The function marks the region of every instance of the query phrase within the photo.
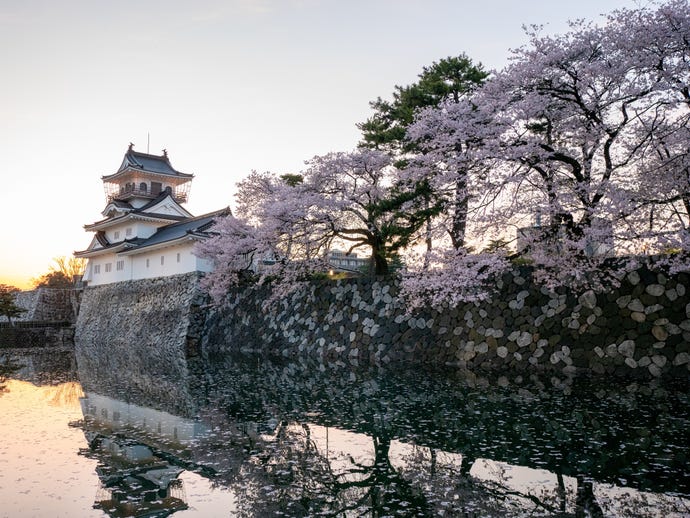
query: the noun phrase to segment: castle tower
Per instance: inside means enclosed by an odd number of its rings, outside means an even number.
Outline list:
[[[193,174],[186,174],[174,169],[165,150],[161,156],[136,152],[130,144],[116,173],[101,177],[106,195],[106,205],[102,213],[105,218],[84,226],[85,230],[96,233],[86,250],[75,252],[74,256],[88,259],[84,280],[91,285],[154,277],[166,276],[195,271],[210,271],[211,265],[192,254],[195,241],[209,237],[207,231],[217,217],[229,213],[229,208],[195,217],[182,206],[188,199]]]
[[[128,149],[119,168],[114,174],[102,176],[107,202],[118,201],[127,203],[137,209],[166,192],[171,194],[171,198],[178,204],[185,203],[188,199],[189,191],[194,175],[180,172],[173,168],[168,157],[166,149],[161,156],[137,152],[133,150],[133,144],[130,144]]]

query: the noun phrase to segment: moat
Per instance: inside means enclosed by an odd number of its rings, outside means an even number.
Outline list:
[[[70,349],[1,351],[0,402],[0,498],[3,516],[470,516],[687,516],[690,512],[690,400],[688,379],[641,382],[599,378],[476,375],[402,368],[365,370],[294,363],[275,364],[244,357],[208,358],[203,379],[148,396],[143,389],[128,385],[126,372],[117,386],[108,387],[91,372],[80,371]],[[179,399],[194,402],[180,412]]]

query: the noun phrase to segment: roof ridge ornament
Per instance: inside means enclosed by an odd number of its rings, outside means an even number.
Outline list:
[[[128,152],[131,152],[133,150],[134,144],[131,142],[130,141],[128,148]]]

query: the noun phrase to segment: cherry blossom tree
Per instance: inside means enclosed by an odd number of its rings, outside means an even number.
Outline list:
[[[424,184],[399,181],[399,176],[390,156],[380,151],[362,149],[350,152],[333,153],[311,159],[301,174],[279,176],[269,173],[253,173],[238,184],[236,215],[221,219],[214,227],[215,237],[198,245],[196,251],[199,256],[212,259],[215,269],[203,281],[216,300],[220,300],[230,287],[251,276],[261,283],[271,280],[276,290],[292,289],[315,273],[325,273],[328,269],[327,252],[335,246],[344,246],[348,254],[359,249],[371,254],[371,274],[384,275],[388,273],[390,261],[413,242],[419,228],[437,207],[419,208],[415,206],[423,196]]]
[[[310,202],[313,209],[311,224],[321,227],[320,233],[330,242],[336,239],[346,244],[348,252],[359,249],[370,250],[372,259],[372,272],[376,275],[388,274],[390,260],[414,241],[416,232],[424,223],[428,216],[440,211],[440,207],[428,205],[423,202],[428,192],[428,185],[423,182],[400,182],[399,171],[392,164],[392,158],[381,151],[361,149],[347,153],[333,153],[310,160],[308,169],[304,173],[306,191],[312,196]]]
[[[232,214],[219,219],[211,230],[215,236],[196,245],[195,252],[199,257],[209,259],[213,264],[213,271],[204,278],[202,283],[217,303],[222,302],[229,289],[244,282],[255,282],[262,284],[274,278],[281,278],[280,289],[276,289],[276,298],[290,288],[295,288],[314,271],[325,271],[324,244],[316,228],[311,226],[307,196],[300,175],[288,175],[278,176],[271,173],[254,172],[237,184],[236,201],[236,216]]]
[[[392,157],[372,148],[315,157],[299,175],[252,174],[238,186],[236,215],[217,223],[218,237],[199,246],[199,254],[214,259],[216,270],[206,281],[219,294],[245,276],[278,277],[289,286],[315,271],[326,271],[325,254],[333,245],[372,253],[372,273],[388,274],[390,260],[401,252],[414,259],[416,243],[433,236],[441,245],[420,255],[403,275],[403,292],[419,304],[443,305],[486,298],[495,277],[519,257],[533,262],[535,277],[549,286],[566,284],[575,288],[602,288],[617,284],[624,270],[634,265],[644,253],[683,252],[669,257],[679,269],[687,266],[690,231],[690,7],[687,0],[671,0],[654,6],[613,11],[602,26],[577,20],[564,35],[544,36],[537,27],[528,31],[529,43],[514,52],[508,66],[496,72],[478,88],[460,92],[438,105],[421,110],[408,130],[409,145],[393,146],[407,159],[403,171],[394,166]],[[498,242],[510,244],[512,257],[491,249]],[[408,122],[392,123],[396,133]],[[433,217],[434,228],[422,228]]]
[[[451,176],[459,171],[470,175],[469,186],[472,237],[478,242],[501,233],[512,238],[517,252],[531,258],[538,278],[550,285],[566,283],[577,286],[600,287],[616,283],[620,273],[610,259],[610,255],[631,256],[645,249],[656,251],[672,245],[685,249],[690,212],[688,202],[688,134],[690,67],[688,44],[690,40],[690,9],[686,0],[673,0],[656,8],[622,9],[611,14],[603,27],[584,22],[572,22],[570,32],[559,36],[542,36],[536,28],[529,33],[530,44],[514,52],[511,62],[462,103],[450,103],[422,112],[408,134],[423,143],[428,147],[427,159],[436,167],[442,163]],[[454,276],[462,284],[462,276],[454,267],[439,267],[451,273],[441,281],[445,290]]]

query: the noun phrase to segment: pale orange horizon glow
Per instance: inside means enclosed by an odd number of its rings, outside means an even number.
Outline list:
[[[41,275],[42,274],[38,274],[27,277],[20,275],[13,276],[7,275],[0,275],[0,284],[2,284],[16,287],[22,290],[31,290],[34,286],[33,279]]]

